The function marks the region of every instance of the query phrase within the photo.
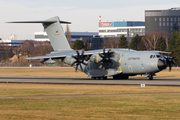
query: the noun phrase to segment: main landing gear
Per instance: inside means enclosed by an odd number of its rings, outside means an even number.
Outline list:
[[[113,79],[128,79],[130,77],[127,75],[121,75],[117,74],[119,75],[115,75],[114,74]]]
[[[146,79],[149,80],[153,80],[153,76],[156,74],[152,73],[148,75]]]
[[[91,77],[92,80],[96,80],[97,79],[102,80],[106,80],[108,78],[105,76],[101,76],[103,77]]]

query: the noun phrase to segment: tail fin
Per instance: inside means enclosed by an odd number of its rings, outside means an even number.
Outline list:
[[[63,30],[61,25],[59,24],[63,23],[70,24],[70,22],[62,21],[59,20],[59,17],[56,16],[56,17],[51,18],[44,21],[29,21],[13,22],[8,22],[11,23],[42,23],[45,31],[46,31],[47,34],[50,40],[52,46],[54,50],[54,51],[63,50],[63,51],[66,50],[64,51],[68,50],[72,50],[68,42]]]

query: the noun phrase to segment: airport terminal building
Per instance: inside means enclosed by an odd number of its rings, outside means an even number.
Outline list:
[[[145,10],[145,33],[147,34],[155,32],[167,32],[169,36],[170,38],[170,36],[173,31],[174,30],[178,30],[179,32],[180,28],[180,8],[170,8],[172,9],[162,10]]]
[[[140,36],[144,36],[145,34],[145,22],[139,21],[121,21],[107,22],[103,22],[99,21],[99,36],[102,37],[120,37],[121,35],[125,35],[125,37],[134,37],[137,33]]]
[[[71,32],[71,38],[72,42],[73,42],[78,39],[78,40],[82,40],[82,38],[91,38],[95,36],[98,36],[98,32]],[[35,39],[35,41],[49,41],[49,39],[46,32],[39,31],[41,32],[36,32],[34,33]]]

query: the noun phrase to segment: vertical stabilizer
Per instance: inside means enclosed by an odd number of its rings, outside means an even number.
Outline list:
[[[43,23],[44,29],[46,32],[50,40],[52,46],[54,50],[54,51],[61,50],[71,50],[71,48],[69,44],[62,28],[61,24],[60,25],[61,21],[59,19],[59,17],[55,17],[51,18],[45,21],[57,21],[52,23],[45,22]],[[62,23],[66,23],[67,22],[63,22],[62,20]]]
[[[61,23],[70,24],[70,22],[62,21],[59,20],[59,17],[56,16],[56,17],[51,18],[47,20],[41,21],[24,21],[10,22],[7,23],[42,23],[44,27],[44,29],[46,32],[50,40],[52,46],[55,52],[56,51],[60,50],[63,51],[72,50],[69,44],[62,28]]]

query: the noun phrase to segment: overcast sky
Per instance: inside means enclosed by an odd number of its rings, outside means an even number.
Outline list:
[[[11,34],[17,35],[22,39],[34,39],[34,32],[43,31],[43,28],[41,24],[16,24],[4,23],[11,21],[19,21],[28,20],[26,21],[35,20],[45,20],[52,17],[57,16],[62,20],[70,21],[73,23],[68,27],[70,27],[70,31],[75,32],[98,32],[98,22],[100,14],[101,16],[101,21],[120,21],[124,20],[137,21],[144,21],[145,18],[144,15],[145,10],[155,10],[168,9],[174,7],[180,7],[180,0],[48,0],[0,0],[0,38],[4,39],[8,39]],[[65,25],[64,28],[65,30]]]

